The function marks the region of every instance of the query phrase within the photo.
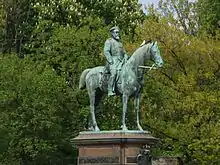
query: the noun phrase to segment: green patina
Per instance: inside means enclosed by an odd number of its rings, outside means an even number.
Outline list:
[[[127,104],[130,97],[133,96],[134,98],[134,106],[136,113],[136,123],[139,130],[143,132],[139,119],[139,105],[140,91],[144,84],[143,81],[144,71],[143,67],[146,61],[151,60],[155,62],[155,67],[163,67],[163,61],[160,55],[160,51],[157,42],[148,42],[144,41],[138,49],[134,52],[132,56],[128,59],[126,54],[119,40],[119,33],[116,34],[112,32],[117,32],[117,27],[115,27],[110,30],[113,38],[106,41],[104,49],[107,61],[107,66],[102,66],[96,67],[89,69],[84,70],[80,77],[79,88],[82,89],[86,87],[89,95],[90,101],[90,107],[92,119],[91,130],[100,131],[96,121],[95,112],[95,108],[99,103],[103,95],[108,92],[108,95],[121,95],[123,102],[122,128],[123,131],[128,131],[125,123],[127,108]],[[110,72],[110,76],[107,71],[106,73],[106,68],[108,68]],[[115,78],[118,77],[118,79]]]

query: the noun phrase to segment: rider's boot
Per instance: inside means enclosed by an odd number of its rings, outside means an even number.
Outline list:
[[[115,76],[113,75],[111,75],[108,82],[108,96],[113,96],[117,94],[114,92],[115,86]]]

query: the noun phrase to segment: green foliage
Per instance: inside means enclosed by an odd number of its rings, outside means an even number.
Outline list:
[[[196,2],[187,0],[160,0],[159,3],[158,12],[164,17],[168,18],[170,23],[175,25],[178,28],[182,28],[186,34],[194,35],[197,33],[198,29],[198,19],[197,14],[195,10]]]
[[[7,137],[7,150],[4,150],[0,153],[8,155],[5,160],[6,161],[10,157],[18,161],[19,160],[27,164],[55,164],[64,161],[74,161],[75,155],[74,151],[70,144],[70,138],[78,133],[77,129],[83,129],[83,125],[80,119],[82,114],[78,112],[80,106],[76,100],[76,96],[74,93],[78,91],[73,91],[66,86],[65,78],[58,76],[54,70],[47,65],[36,65],[28,57],[24,60],[17,59],[15,56],[8,56],[1,58],[1,81],[1,94],[1,119],[4,127],[0,130],[7,130],[4,139]]]
[[[138,31],[140,38],[144,37],[159,41],[162,55],[165,60],[165,67],[158,71],[153,71],[148,73],[143,93],[142,112],[143,124],[153,132],[157,137],[161,137],[162,141],[159,152],[164,155],[177,156],[181,156],[184,160],[186,164],[219,164],[219,146],[217,144],[219,140],[219,126],[220,108],[219,99],[220,95],[219,88],[219,47],[219,43],[214,40],[203,39],[203,41],[199,40],[195,37],[187,36],[180,30],[168,24],[166,20],[161,20],[157,22],[151,20],[147,20]]]
[[[139,0],[127,0],[121,1],[119,0],[115,1],[105,0],[97,1],[81,0],[77,0],[78,3],[82,4],[84,9],[86,9],[89,14],[95,15],[101,18],[105,21],[106,25],[112,24],[116,24],[123,29],[128,32],[133,33],[138,24],[142,22],[144,14],[142,10],[141,11],[141,6],[138,1]]]
[[[2,37],[1,41],[2,43],[1,48],[2,48],[1,52],[5,53],[10,52],[15,52],[21,56],[22,56],[23,48],[23,44],[27,42],[28,41],[31,34],[37,21],[35,16],[36,12],[32,6],[31,3],[33,2],[29,0],[1,0],[1,22],[1,34],[0,34]]]
[[[149,14],[155,13],[158,17],[166,17],[169,21],[172,24],[179,28],[183,29],[186,34],[195,35],[200,35],[204,33],[206,33],[206,35],[214,36],[218,36],[219,32],[220,22],[219,23],[220,17],[219,11],[220,11],[219,5],[219,1],[217,0],[200,0],[196,1],[184,0],[160,0],[158,4],[158,8],[156,10],[153,6],[153,10],[152,11],[152,7],[148,7]]]
[[[102,53],[102,47],[105,40],[108,36],[108,27],[102,28],[102,23],[98,20],[90,19],[92,20],[88,20],[88,25],[79,29],[76,27],[62,27],[58,28],[54,31],[53,35],[50,39],[42,48],[37,50],[39,54],[35,57],[37,61],[42,61],[50,66],[56,70],[57,74],[66,77],[66,81],[74,88],[78,88],[78,84],[80,75],[83,70],[89,67],[100,65],[105,65],[104,59],[104,55]]]
[[[134,35],[134,31],[138,24],[142,22],[144,14],[142,10],[140,5],[137,0],[121,1],[85,1],[79,0],[75,1],[69,0],[45,0],[41,1],[37,0],[31,0],[11,1],[2,0],[3,2],[1,5],[0,10],[4,12],[0,16],[3,20],[0,24],[2,29],[0,35],[4,37],[2,48],[3,46],[2,52],[4,53],[14,51],[23,57],[23,54],[30,53],[30,48],[39,48],[47,42],[52,35],[54,29],[57,25],[68,26],[75,26],[79,28],[87,25],[88,17],[96,19],[104,20],[105,25],[113,25],[117,24],[128,34]],[[25,44],[25,48],[23,47]]]
[[[198,3],[197,7],[197,11],[199,18],[199,24],[202,30],[204,30],[208,33],[212,35],[216,35],[217,31],[219,31],[220,25],[220,6],[220,2],[217,0],[199,0]]]
[[[74,150],[69,142],[71,137],[75,135],[79,130],[83,130],[89,112],[87,95],[85,91],[79,92],[78,87],[79,76],[85,68],[101,65],[105,65],[105,60],[102,53],[103,45],[108,36],[109,24],[112,25],[116,23],[128,34],[132,33],[142,18],[143,14],[137,1],[117,2],[113,5],[111,1],[106,2],[102,1],[91,4],[91,2],[62,0],[58,1],[51,0],[45,1],[32,0],[27,2],[24,0],[20,1],[6,1],[1,6],[1,10],[5,12],[0,17],[5,18],[1,23],[3,29],[1,35],[5,38],[3,46],[3,53],[14,51],[26,58],[22,60],[8,54],[1,55],[1,81],[1,126],[0,131],[2,136],[1,147],[1,163],[8,164],[24,163],[25,164],[59,164],[65,161],[74,162],[76,157]],[[109,128],[108,122],[103,119],[103,128]],[[102,118],[108,116],[112,114],[107,112],[99,117]],[[113,122],[113,128],[117,125]],[[117,106],[121,104],[118,100]],[[69,86],[75,90],[69,89]]]
[[[219,146],[220,112],[219,72],[220,60],[217,22],[219,18],[217,1],[209,1],[202,0],[195,3],[184,0],[175,1],[171,0],[161,1],[157,11],[152,6],[148,16],[144,17],[137,0],[108,1],[62,0],[28,0],[14,1],[1,1],[0,11],[2,11],[0,15],[1,20],[0,25],[1,31],[0,35],[3,39],[2,46],[4,53],[14,51],[20,54],[25,53],[24,59],[17,58],[15,54],[0,54],[0,101],[0,164],[16,165],[21,164],[68,164],[76,162],[76,150],[69,141],[79,132],[85,129],[89,112],[89,102],[87,92],[78,90],[79,77],[83,70],[87,68],[105,64],[105,58],[103,54],[103,45],[108,36],[108,31],[111,25],[118,24],[122,30],[122,38],[125,43],[126,49],[130,55],[142,43],[143,39],[151,39],[159,42],[162,56],[165,61],[165,67],[159,70],[154,70],[146,73],[145,84],[141,99],[141,120],[144,127],[149,130],[157,137],[161,138],[161,145],[155,150],[155,154],[166,156],[180,156],[189,165],[205,164],[219,165],[220,150]],[[105,98],[97,110],[97,120],[101,130],[112,129],[120,129],[122,112],[121,97]],[[133,103],[131,100],[128,110],[127,121],[130,129],[135,129],[134,124],[135,116],[133,112]],[[203,31],[213,35],[215,39],[207,38]],[[201,29],[201,34],[196,37],[196,32]]]

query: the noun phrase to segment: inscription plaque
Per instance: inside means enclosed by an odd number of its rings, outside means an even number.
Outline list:
[[[95,164],[102,163],[106,163],[110,164],[119,163],[119,157],[107,157],[101,156],[99,157],[79,157],[79,163],[82,164]]]
[[[132,157],[130,156],[126,158],[126,162],[129,163],[137,163],[137,158],[136,157]]]

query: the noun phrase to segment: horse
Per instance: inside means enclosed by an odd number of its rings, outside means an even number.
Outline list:
[[[122,131],[127,131],[128,129],[125,122],[127,109],[127,104],[130,97],[134,97],[134,106],[136,114],[136,123],[139,130],[143,132],[143,130],[140,124],[139,113],[140,91],[144,84],[143,82],[144,70],[144,63],[149,60],[153,60],[156,68],[163,67],[163,60],[160,54],[160,51],[157,42],[151,42],[153,41],[148,42],[144,41],[141,45],[132,55],[122,67],[120,72],[118,72],[119,80],[116,84],[116,95],[122,96],[123,105],[122,126]],[[91,129],[94,131],[100,131],[96,121],[95,108],[99,103],[103,95],[108,92],[107,87],[108,86],[107,82],[109,76],[106,76],[105,71],[105,66],[97,66],[97,67],[86,69],[81,73],[79,84],[79,89],[87,88],[88,93],[90,100],[90,112],[92,119],[92,125]],[[104,81],[102,80],[104,75]]]

